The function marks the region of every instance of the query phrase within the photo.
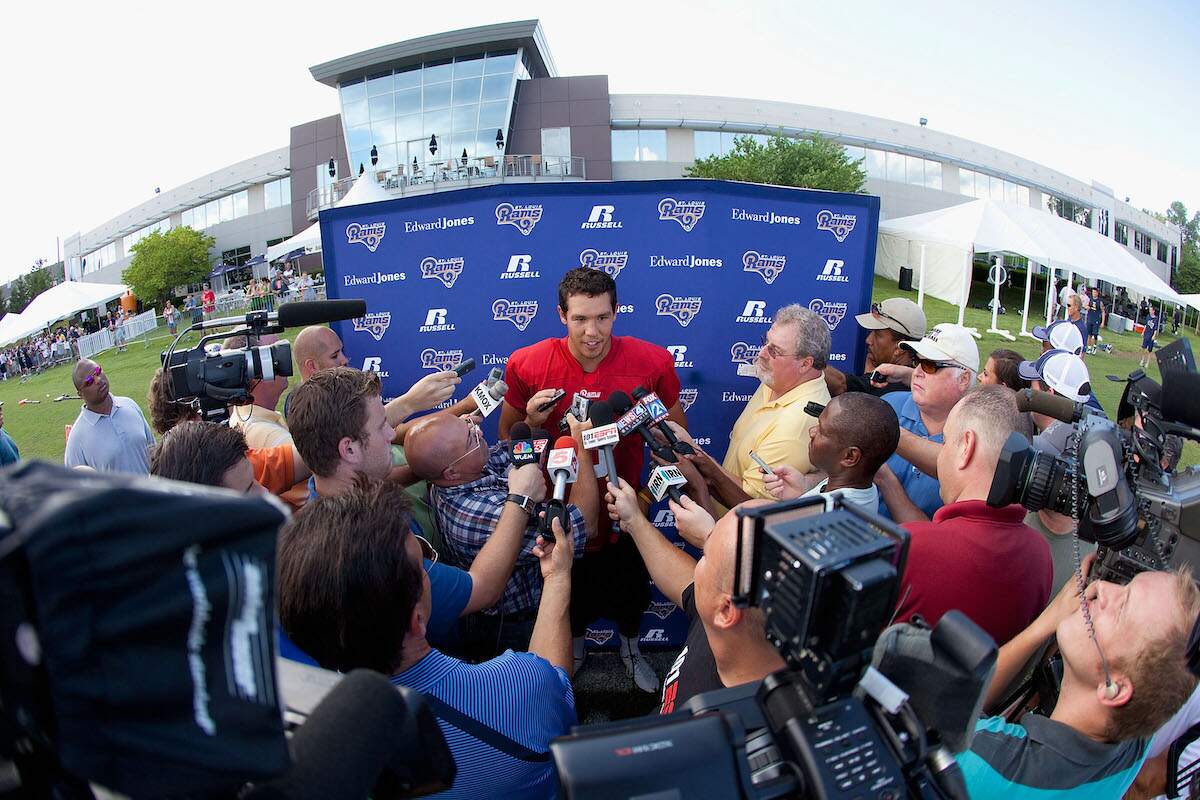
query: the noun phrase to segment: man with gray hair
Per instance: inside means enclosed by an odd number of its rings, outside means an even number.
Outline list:
[[[1023,523],[1026,509],[1017,504],[995,509],[986,503],[1001,449],[1020,420],[1013,391],[1001,386],[979,386],[965,395],[951,410],[944,427],[944,442],[936,459],[943,505],[928,522],[905,523],[912,536],[895,620],[904,622],[919,614],[931,627],[950,609],[960,609],[1002,645],[1032,623],[1049,601],[1053,570],[1049,546],[1039,533]]]
[[[728,508],[751,498],[774,499],[763,483],[765,474],[751,456],[752,452],[773,468],[788,465],[802,474],[814,471],[808,456],[809,430],[817,418],[805,413],[807,402],[828,403],[830,396],[824,375],[831,347],[830,328],[818,314],[798,304],[790,304],[777,311],[754,362],[761,384],[734,425],[724,462],[720,464],[698,448],[693,460],[718,500]],[[672,426],[681,439],[688,434],[681,428]]]

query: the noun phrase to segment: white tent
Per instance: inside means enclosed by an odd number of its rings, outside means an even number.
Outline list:
[[[0,346],[8,345],[13,342],[18,341],[41,331],[45,327],[41,322],[32,321],[20,314],[15,312],[6,314],[0,321]]]
[[[321,250],[319,222],[314,222],[301,232],[278,244],[268,248],[265,257],[267,262],[274,261],[297,249],[304,248],[306,252],[317,252]],[[393,199],[367,172],[353,182],[353,186],[334,206],[339,207],[386,201]]]
[[[29,321],[38,323],[44,327],[86,309],[93,309],[125,294],[128,290],[127,286],[120,284],[109,284],[74,281],[65,281],[38,295],[21,313],[22,317]]]
[[[321,250],[319,223],[315,222],[299,233],[267,249],[265,257],[267,262],[272,262],[295,250],[303,248],[307,252],[316,252]]]
[[[345,196],[335,203],[335,207],[342,207],[367,203],[389,201],[392,197],[378,182],[371,173],[365,173],[357,178]]]

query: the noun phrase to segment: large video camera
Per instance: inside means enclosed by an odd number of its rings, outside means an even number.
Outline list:
[[[1127,377],[1116,424],[1084,405],[1029,389],[1018,394],[1018,407],[1023,411],[1034,411],[1073,425],[1063,454],[1034,450],[1021,434],[1011,434],[1001,453],[987,502],[994,507],[1018,503],[1035,512],[1045,509],[1078,519],[1078,537],[1098,545],[1098,560],[1092,574],[1103,580],[1126,583],[1141,571],[1170,569],[1185,563],[1200,568],[1200,468],[1193,466],[1179,473],[1175,469],[1183,439],[1200,442],[1200,377],[1194,369],[1181,368],[1178,363],[1192,364],[1190,358],[1173,363],[1162,358],[1162,388],[1139,369]]]
[[[695,696],[679,712],[662,718],[579,729],[552,744],[563,797],[592,798],[669,796],[766,798],[787,797],[967,797],[953,753],[967,748],[995,662],[997,648],[990,637],[959,612],[948,612],[933,632],[910,625],[887,626],[894,613],[909,537],[900,527],[837,499],[828,513],[825,498],[816,497],[739,510],[733,602],[763,616],[767,635],[789,666],[759,682]]]
[[[178,335],[161,355],[166,385],[174,402],[189,405],[206,421],[221,422],[228,418],[228,407],[251,403],[250,390],[257,381],[292,376],[291,344],[284,340],[262,346],[256,342],[262,335],[279,333],[286,329],[361,317],[367,313],[364,300],[325,300],[288,303],[281,305],[278,312],[254,311],[242,316],[209,320],[192,326]],[[230,329],[206,335],[190,350],[176,351],[175,347],[184,335],[193,330]],[[211,342],[237,336],[245,337],[246,346],[227,350]]]

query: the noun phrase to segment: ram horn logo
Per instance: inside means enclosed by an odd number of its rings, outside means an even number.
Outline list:
[[[587,628],[585,634],[585,639],[599,646],[603,646],[613,638],[614,633],[611,628],[605,629],[599,629]]]
[[[376,312],[368,314],[363,317],[352,320],[353,330],[357,332],[365,332],[370,334],[376,341],[380,341],[390,326],[391,319],[390,312]]]
[[[677,298],[669,294],[661,294],[655,299],[656,315],[673,317],[683,327],[687,327],[701,310],[702,298],[697,296],[681,297]]]
[[[813,299],[809,305],[809,309],[821,317],[827,325],[830,331],[833,331],[845,316],[848,308],[847,303],[841,302],[830,302],[819,299]]]
[[[420,363],[422,368],[439,372],[451,369],[463,361],[463,350],[439,350],[428,348],[420,352]]]
[[[375,252],[385,235],[386,226],[384,222],[366,224],[354,223],[349,224],[346,229],[347,240],[349,244],[358,243],[364,244],[370,252]]]
[[[654,616],[661,620],[666,620],[677,608],[676,604],[668,601],[652,601],[648,609],[643,613]]]
[[[759,274],[769,286],[784,271],[786,264],[786,256],[780,255],[764,255],[752,250],[744,253],[742,259],[745,272],[753,272]]]
[[[450,258],[443,258],[425,257],[420,264],[422,279],[430,278],[439,280],[448,288],[452,288],[464,268],[464,259],[460,257]]]
[[[607,252],[589,248],[580,252],[580,266],[587,268],[602,271],[615,280],[627,263],[628,251],[617,251]]]
[[[658,207],[660,220],[673,220],[679,223],[684,230],[688,232],[692,231],[704,215],[706,205],[705,201],[680,201],[669,197],[661,200]]]
[[[497,224],[502,225],[507,224],[516,227],[522,234],[527,236],[542,217],[543,209],[540,204],[522,205],[514,205],[510,203],[500,203],[495,210]]]
[[[825,209],[817,213],[817,229],[831,232],[839,242],[844,242],[856,225],[856,216],[848,214],[838,214]]]
[[[696,401],[698,397],[698,388],[685,388],[680,390],[679,395],[679,401],[685,413],[687,412]]]
[[[761,349],[760,345],[746,343],[738,341],[731,346],[730,352],[732,363],[737,364],[753,364],[755,361]]]
[[[519,331],[524,331],[535,317],[538,310],[538,302],[533,300],[525,301],[513,301],[506,299],[498,299],[492,304],[493,319],[497,321],[506,320],[511,321]]]

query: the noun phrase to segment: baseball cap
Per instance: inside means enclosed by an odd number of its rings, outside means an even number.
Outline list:
[[[1022,361],[1018,368],[1019,375],[1028,380],[1040,380],[1060,395],[1077,402],[1087,402],[1091,396],[1090,377],[1087,367],[1078,355],[1059,349],[1051,349],[1040,355],[1036,361]]]
[[[1084,345],[1081,333],[1076,325],[1068,320],[1059,320],[1048,326],[1035,326],[1032,331],[1032,335],[1039,340],[1050,342],[1051,348],[1078,355],[1083,349]]]
[[[919,357],[935,361],[951,362],[978,373],[979,363],[978,348],[972,336],[964,327],[950,323],[943,323],[936,326],[917,342],[903,342],[899,345],[916,353]]]
[[[870,313],[856,315],[855,319],[861,327],[871,330],[890,329],[902,335],[916,340],[925,335],[927,322],[923,310],[913,301],[903,298],[890,298],[878,303],[874,303]]]

